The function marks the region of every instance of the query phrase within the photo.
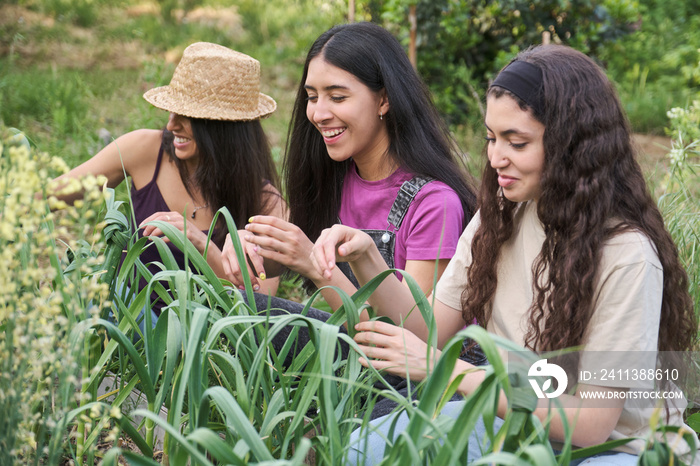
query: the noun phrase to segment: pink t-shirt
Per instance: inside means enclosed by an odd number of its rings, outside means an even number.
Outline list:
[[[450,259],[454,253],[463,229],[464,214],[459,197],[453,189],[440,181],[431,181],[420,190],[411,204],[396,235],[396,242],[394,258],[396,268],[405,270],[406,260],[421,260]],[[342,224],[360,229],[386,230],[388,226],[387,218],[393,203],[403,182],[412,179],[413,175],[400,168],[387,178],[377,181],[367,181],[361,178],[354,164],[349,168],[344,181],[339,217]]]

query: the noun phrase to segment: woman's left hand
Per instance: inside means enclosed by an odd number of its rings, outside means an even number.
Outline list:
[[[149,222],[158,221],[169,223],[181,231],[185,231],[186,219],[179,213],[172,211],[167,212],[156,212],[144,220],[139,227],[143,229],[143,236],[156,236],[163,237],[164,241],[169,241],[160,228],[155,225],[148,225]],[[191,222],[187,224],[187,237],[197,249],[200,253],[204,252],[207,236]]]
[[[408,377],[412,380],[417,381],[425,379],[426,375],[427,362],[426,358],[427,344],[409,330],[381,321],[366,321],[358,324],[354,327],[358,332],[354,338],[366,356],[371,359],[360,358],[359,362],[366,367],[370,365],[379,370],[384,370],[389,373],[403,377]],[[439,357],[440,352],[436,350],[435,360]]]
[[[313,245],[311,241],[300,228],[291,223],[274,216],[264,216],[258,215],[251,218],[245,229],[249,234],[244,236],[245,241],[259,246],[257,253],[262,257],[276,262],[303,276],[313,280],[320,278],[310,258]]]

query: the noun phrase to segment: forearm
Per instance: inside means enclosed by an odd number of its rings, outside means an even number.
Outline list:
[[[115,188],[124,180],[127,175],[131,176],[135,173],[147,173],[150,178],[152,174],[150,162],[154,162],[161,140],[161,131],[147,130],[138,130],[122,136],[101,150],[94,156],[49,183],[45,193],[47,197],[53,196],[69,204],[83,198],[84,190],[83,180],[87,177],[105,177],[98,182],[100,186],[106,184],[110,188]]]
[[[560,409],[548,399],[540,399],[537,409],[532,413],[543,422],[550,418],[550,439],[555,441],[564,442],[567,436],[562,415],[565,416],[570,434],[572,445],[579,447],[588,447],[606,442],[615,428],[622,413],[624,403],[623,399],[612,396],[608,399],[596,398],[584,399],[579,395],[564,395],[556,398],[564,407]],[[608,389],[600,387],[594,391],[615,392],[626,391],[623,389]]]

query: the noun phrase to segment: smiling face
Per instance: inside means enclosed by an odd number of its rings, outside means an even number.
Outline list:
[[[197,148],[192,130],[190,118],[173,113],[170,113],[169,120],[167,124],[166,129],[172,132],[174,136],[174,140],[175,156],[182,160],[194,159],[197,154]]]
[[[385,115],[389,109],[389,104],[383,92],[374,92],[361,82],[353,75],[325,61],[322,55],[310,60],[305,87],[308,96],[306,114],[310,122],[321,132],[329,154],[334,161],[344,161],[352,157],[362,172],[362,166],[379,160],[388,151],[389,141],[385,121],[380,119],[380,114]]]
[[[490,164],[498,173],[498,183],[502,188],[505,197],[514,202],[522,202],[539,199],[540,191],[540,181],[544,165],[544,151],[543,138],[545,126],[534,118],[530,112],[522,110],[516,101],[507,94],[500,97],[489,96],[487,100],[487,108],[485,122],[487,133],[487,151]]]

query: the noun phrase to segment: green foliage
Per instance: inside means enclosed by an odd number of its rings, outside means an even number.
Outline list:
[[[51,16],[58,21],[73,24],[82,27],[88,27],[94,25],[97,20],[100,9],[105,6],[111,4],[115,6],[120,6],[126,0],[117,0],[116,2],[112,0],[10,0],[10,3],[18,4]]]
[[[161,12],[161,16],[163,20],[170,23],[176,20],[175,14],[177,9],[180,16],[185,16],[186,14],[197,6],[201,5],[202,0],[158,0]]]
[[[77,183],[77,189],[86,190],[85,200],[70,208],[40,196],[51,178],[66,171],[66,167],[60,159],[53,158],[32,148],[23,134],[0,125],[0,214],[3,222],[0,231],[0,250],[3,266],[0,270],[0,464],[57,464],[64,450],[64,436],[67,432],[63,417],[75,403],[76,376],[81,362],[80,342],[71,342],[68,337],[75,323],[93,317],[106,296],[107,288],[92,271],[103,264],[99,254],[85,255],[83,251],[93,248],[100,250],[97,208],[101,205],[100,185],[93,177]],[[49,213],[49,206],[57,209],[57,213]]]
[[[695,413],[687,418],[686,422],[688,426],[695,430],[695,431],[700,433],[700,413]]]
[[[636,20],[636,4],[634,0],[610,0],[605,2],[548,0],[526,1],[518,0],[498,1],[482,0],[474,2],[419,0],[412,2],[401,0],[385,1],[383,19],[406,42],[408,35],[408,3],[416,3],[418,70],[429,85],[442,111],[451,123],[458,124],[481,119],[481,115],[475,112],[478,108],[478,99],[473,96],[485,88],[488,80],[519,50],[540,42],[543,31],[550,32],[553,41],[565,43],[594,56],[604,43],[615,40],[627,32],[628,24]]]
[[[258,51],[256,58],[271,64],[276,60],[266,60],[270,56],[303,59],[308,49],[317,36],[334,24],[346,21],[347,2],[343,0],[309,0],[305,1],[269,0],[262,5],[258,0],[242,0],[237,3],[238,11],[246,28],[249,42],[256,45]],[[294,79],[298,79],[301,73],[297,73]]]
[[[700,313],[700,206],[698,202],[700,195],[700,101],[696,101],[686,108],[673,108],[667,113],[670,121],[669,135],[673,138],[672,149],[669,155],[669,169],[663,184],[663,193],[658,201],[668,227],[679,250],[681,259],[689,276],[690,292],[694,300],[696,313]]]
[[[129,438],[137,451],[112,449],[103,460],[115,465],[120,454],[133,464],[152,464],[157,432],[168,432],[163,450],[173,464],[198,463],[254,464],[266,461],[302,465],[313,448],[317,464],[343,464],[350,430],[369,425],[364,415],[380,394],[395,399],[412,420],[409,434],[386,447],[387,464],[449,464],[466,456],[466,438],[478,415],[494,416],[493,400],[500,389],[512,394],[513,386],[493,349],[506,344],[470,327],[458,336],[476,338],[492,357],[485,382],[456,421],[433,415],[455,389],[444,380],[455,360],[459,340],[451,342],[429,380],[420,389],[421,404],[415,405],[391,389],[377,389],[380,373],[359,370],[355,351],[347,361],[335,357],[335,345],[342,337],[334,324],[355,318],[381,277],[346,300],[345,308],[327,325],[298,316],[255,315],[237,290],[216,277],[198,252],[177,231],[165,231],[172,242],[188,251],[189,269],[180,272],[163,241],[156,241],[164,271],[153,277],[138,259],[146,240],[134,241],[128,227],[129,208],[108,198],[103,243],[85,230],[98,222],[87,214],[60,237],[70,239],[68,254],[57,253],[41,234],[57,233],[51,216],[34,229],[27,216],[0,248],[7,257],[0,292],[13,292],[3,302],[19,307],[29,301],[42,316],[7,320],[12,311],[0,306],[0,362],[0,464],[27,463],[45,446],[49,451],[37,461],[57,465],[62,454],[78,464],[95,463],[97,442]],[[0,119],[19,127],[30,127],[39,146],[76,163],[99,150],[95,132],[104,125],[116,136],[134,128],[163,126],[166,114],[142,102],[141,91],[168,82],[175,64],[162,59],[198,39],[220,42],[261,60],[265,90],[281,103],[277,114],[263,123],[274,137],[278,157],[305,50],[320,32],[344,19],[346,2],[241,0],[238,4],[241,27],[231,28],[187,21],[166,23],[157,14],[128,17],[98,1],[94,42],[137,43],[144,56],[136,69],[65,70],[59,63],[48,70],[44,63],[27,64],[20,50],[34,43],[81,43],[70,34],[78,21],[69,10],[51,27],[23,24],[3,25],[0,43],[12,52],[0,60]],[[600,41],[614,36],[629,17],[633,2],[609,0],[602,4],[611,18],[627,18],[605,30],[606,18],[583,1],[577,10],[567,3],[535,3],[580,13],[584,33],[571,28],[573,13],[554,25],[559,38],[605,58],[613,76],[620,76],[624,102],[645,109],[631,115],[634,121],[676,105],[683,108],[669,113],[675,144],[659,203],[689,274],[696,309],[700,309],[700,277],[698,191],[698,105],[667,104],[689,95],[672,89],[696,87],[700,69],[696,55],[697,5],[679,0],[646,8],[639,35],[600,48]],[[516,10],[522,2],[493,3],[439,2],[430,10],[419,0],[419,16],[434,10],[431,28],[420,31],[419,67],[434,87],[436,102],[451,115],[467,114],[480,121],[478,95],[487,79],[520,47],[538,39],[550,20],[537,9]],[[557,460],[546,437],[547,428],[526,412],[510,412],[506,429],[488,434],[494,445],[505,445],[503,451],[490,451],[489,460],[500,464],[569,462],[570,448]],[[309,329],[314,338],[287,371],[280,362],[295,343],[294,332],[280,355],[268,343],[269,338],[286,325]],[[154,290],[169,304],[154,330],[148,321],[143,332],[137,328],[139,314]],[[385,1],[385,21],[406,25],[405,2]],[[3,155],[0,175],[19,183],[42,171],[11,168]],[[8,213],[18,205],[7,195],[0,198],[1,233],[12,224]],[[28,371],[52,352],[62,363],[43,372]],[[665,446],[650,442],[646,462],[669,457]],[[117,380],[111,397],[98,397],[98,385],[116,374]],[[358,10],[375,18],[381,1],[359,2]],[[135,412],[127,403],[141,393],[146,405]],[[302,300],[294,283],[282,284],[287,296]],[[38,11],[51,0],[20,2]],[[143,275],[151,287],[138,294],[136,283]],[[114,268],[124,248],[126,266],[116,274]],[[50,171],[28,193],[32,194],[58,171]],[[4,148],[23,146],[36,154],[20,137]],[[666,118],[645,123],[650,129],[665,126]],[[477,139],[468,124],[460,129],[466,138]],[[419,310],[429,317],[430,304],[420,299]],[[87,381],[74,397],[76,377]],[[470,53],[453,62],[449,55],[462,51]],[[111,305],[104,303],[107,282],[111,290]],[[166,421],[156,415],[162,407],[169,408]],[[34,249],[27,240],[37,242],[50,250]],[[676,34],[678,43],[660,42]],[[656,33],[645,28],[658,21]],[[40,382],[54,376],[55,385]],[[47,389],[54,404],[45,403]],[[4,352],[14,344],[12,358]],[[404,37],[407,29],[394,28]]]
[[[87,27],[93,25],[97,17],[97,9],[99,4],[93,0],[45,0],[43,3],[44,7],[52,14],[62,20],[67,20],[79,26]]]
[[[29,264],[40,263],[31,248],[18,241],[19,232],[37,232],[28,236],[46,245],[41,228],[27,228],[32,215],[13,216],[15,209],[31,202],[35,187],[16,183],[50,173],[3,164],[0,171],[9,191],[2,206],[5,264],[4,272],[18,270],[14,276],[1,275],[4,307],[0,307],[3,343],[22,342],[10,357],[3,353],[0,378],[0,440],[3,464],[24,463],[38,455],[53,465],[64,455],[77,464],[94,464],[97,459],[96,444],[103,439],[112,443],[122,436],[137,448],[133,451],[115,447],[104,456],[104,464],[117,464],[120,454],[134,464],[155,464],[157,431],[164,433],[163,460],[175,464],[263,464],[305,464],[312,449],[317,464],[347,464],[350,433],[358,427],[362,436],[371,432],[367,414],[381,396],[396,400],[410,421],[406,432],[386,444],[384,464],[464,464],[469,447],[468,438],[478,418],[494,419],[499,395],[505,392],[510,406],[501,429],[486,429],[489,442],[482,461],[503,464],[564,464],[578,457],[619,446],[625,439],[573,452],[570,440],[565,442],[557,458],[548,439],[549,426],[531,413],[535,406],[523,369],[541,357],[530,353],[524,365],[505,365],[498,350],[522,352],[522,348],[472,325],[446,344],[439,359],[427,354],[432,364],[428,378],[416,387],[418,403],[411,402],[388,385],[378,371],[362,368],[352,330],[370,295],[392,271],[382,273],[349,297],[338,289],[344,305],[325,323],[299,315],[271,315],[251,309],[252,291],[248,276],[244,293],[216,276],[203,257],[178,229],[166,223],[157,223],[172,244],[185,252],[187,268],[180,270],[164,240],[153,239],[161,257],[161,271],[153,275],[139,259],[147,240],[134,238],[129,226],[130,209],[107,190],[101,241],[93,235],[71,243],[66,261],[49,250],[49,269],[35,274]],[[464,338],[477,340],[489,359],[483,384],[468,397],[457,420],[438,413],[458,387],[450,378]],[[429,342],[435,340],[434,315],[429,301],[409,275],[404,277],[430,330]],[[1,161],[24,160],[16,154],[29,154],[29,143],[20,135],[8,134]],[[81,233],[93,231],[95,209],[86,200],[83,211],[67,212]],[[650,438],[643,464],[660,464],[672,454],[665,444]],[[140,317],[142,308],[148,309],[152,291],[167,303],[155,327],[149,312]],[[49,356],[62,358],[36,379],[29,367]],[[42,340],[15,338],[19,322],[34,336],[49,329]],[[281,350],[269,343],[282,329],[292,329]],[[97,387],[110,378],[116,381],[109,397],[100,395]],[[310,344],[296,349],[298,330],[309,331]],[[101,184],[92,178],[73,187],[93,192]],[[57,308],[19,306],[34,303],[32,292]],[[60,403],[44,405],[45,394],[52,386]],[[336,345],[343,340],[351,349],[347,358],[341,357]],[[138,396],[144,400],[143,406],[133,411],[127,402]],[[12,218],[22,219],[18,231],[5,231]],[[241,264],[245,264],[238,237],[232,237]],[[237,229],[226,209],[219,213],[225,217],[230,230]],[[83,380],[78,395],[74,398],[76,374]],[[139,292],[137,284],[142,277],[150,284]],[[350,334],[341,333],[338,326],[347,321]],[[40,394],[22,403],[21,394]],[[52,286],[40,286],[47,273]],[[45,325],[48,318],[57,319],[55,327]],[[289,366],[282,363],[289,354],[294,355]],[[115,271],[124,249],[123,267]],[[105,301],[107,284],[111,290],[110,301]],[[7,315],[7,303],[17,308]],[[655,427],[660,432],[673,430],[664,426]],[[101,201],[99,193],[87,200]],[[166,407],[167,418],[157,416]],[[565,426],[566,438],[570,438],[570,426]],[[11,378],[18,373],[30,378]],[[144,331],[137,325],[144,318]],[[31,271],[34,283],[25,277]]]
[[[27,118],[50,126],[54,132],[55,137],[64,138],[73,133],[79,132],[87,114],[89,93],[80,76],[75,73],[58,73],[54,71],[32,70],[28,72],[20,72],[8,73],[0,78],[0,117],[6,124],[21,127]]]
[[[607,44],[600,53],[600,58],[604,62],[611,77],[618,85],[620,94],[634,128],[638,131],[659,133],[666,124],[665,111],[671,107],[686,106],[700,87],[700,18],[696,13],[700,7],[698,0],[640,0],[640,19],[635,26],[634,32],[616,42]]]
[[[205,465],[215,462],[250,464],[277,461],[301,465],[312,445],[317,464],[345,464],[350,433],[358,426],[368,426],[364,411],[374,405],[380,374],[362,369],[358,361],[360,354],[352,350],[346,360],[339,357],[336,346],[339,339],[356,348],[351,336],[339,332],[338,323],[356,321],[367,298],[388,274],[381,274],[351,297],[341,293],[345,305],[326,324],[298,315],[271,317],[264,312],[258,316],[241,298],[240,293],[216,278],[198,253],[174,228],[165,229],[168,238],[184,249],[191,260],[192,271],[170,269],[169,250],[162,248],[165,270],[151,278],[151,282],[169,283],[170,293],[163,295],[169,304],[153,330],[147,321],[142,337],[143,346],[134,346],[130,337],[135,328],[134,318],[144,303],[142,292],[131,305],[115,296],[117,324],[101,321],[87,324],[106,328],[110,337],[99,363],[85,386],[90,390],[110,367],[115,368],[113,356],[122,349],[120,379],[139,381],[124,387],[110,412],[119,407],[135,386],[140,386],[149,408],[110,417],[124,419],[137,415],[145,418],[145,431],[123,431],[142,450],[138,453],[114,449],[105,456],[105,464],[115,464],[119,454],[146,465],[153,451],[154,428],[166,432],[164,455],[171,464],[183,464],[191,459]],[[466,440],[481,414],[494,408],[493,401],[503,388],[508,394],[513,390],[493,341],[484,330],[472,326],[447,345],[428,380],[418,389],[421,394],[419,405],[413,405],[387,385],[380,394],[396,400],[412,419],[406,434],[386,447],[387,464],[445,463],[466,457],[469,445]],[[459,420],[434,415],[455,390],[450,376],[464,337],[475,338],[494,361],[480,390],[468,400]],[[540,445],[539,457],[554,465],[554,455],[539,421],[526,411],[514,410],[506,418],[507,426],[491,434],[494,445],[507,445],[504,451],[512,461],[531,457]],[[295,329],[279,354],[268,343],[278,331],[290,326],[308,329],[312,342],[296,354],[289,369],[281,365],[287,353],[295,347]],[[138,242],[130,250],[116,284],[127,278],[132,262],[138,265]],[[431,322],[430,305],[415,283],[410,282],[423,316]],[[167,421],[155,415],[162,404],[168,407]],[[498,339],[498,345],[514,350],[513,344]],[[252,293],[248,282],[245,294]],[[239,255],[243,252],[236,242]]]
[[[102,77],[88,76],[93,79],[97,78],[98,82],[87,83],[82,72],[33,67],[23,70],[9,58],[0,58],[0,66],[7,67],[8,73],[0,76],[0,121],[11,126],[31,129],[33,142],[42,149],[54,154],[61,154],[70,165],[74,165],[97,152],[102,147],[102,143],[98,138],[98,129],[107,123],[94,115],[93,101],[97,98],[96,93],[114,92],[124,83],[119,83],[120,73]],[[154,113],[153,109],[146,108],[138,113],[131,109],[129,113],[134,113],[135,124],[141,122]],[[111,85],[111,81],[116,81],[117,85]]]

